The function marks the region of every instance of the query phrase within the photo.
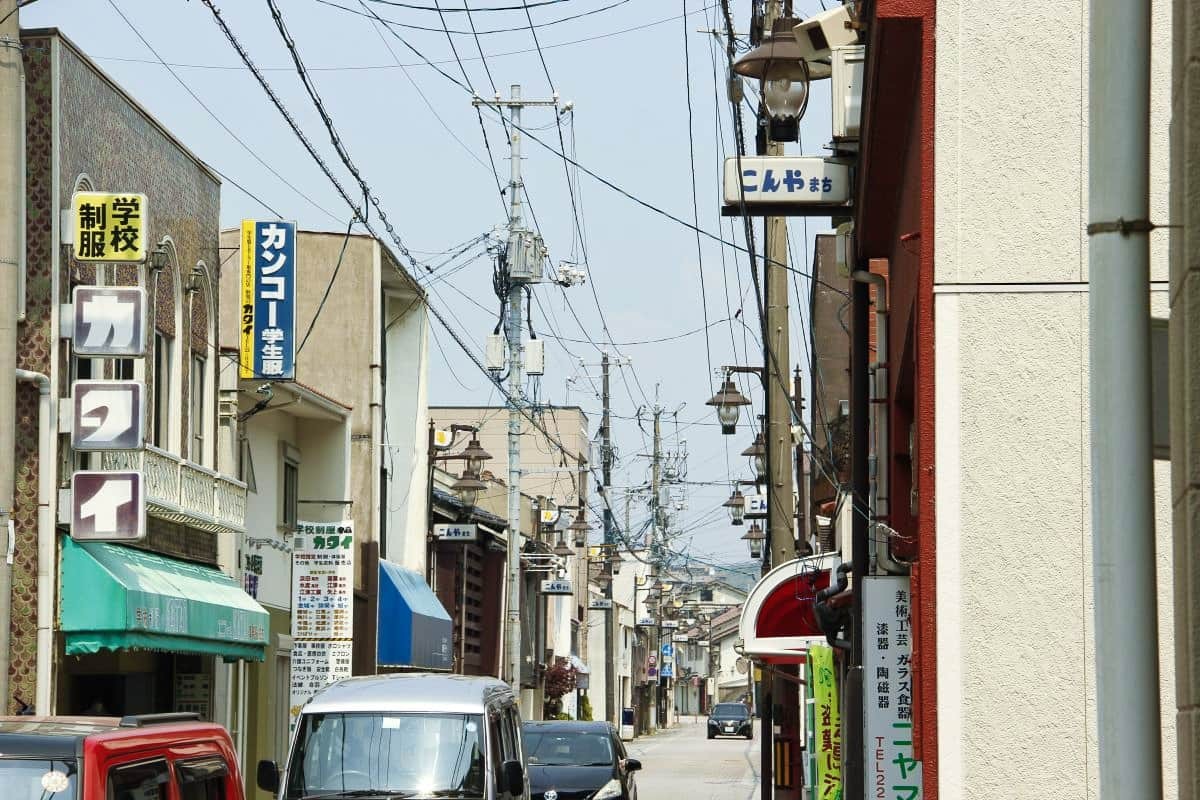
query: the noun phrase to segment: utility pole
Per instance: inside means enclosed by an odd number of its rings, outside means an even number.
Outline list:
[[[508,100],[498,99],[491,103],[476,96],[471,102],[476,106],[505,107],[509,109],[510,161],[508,240],[505,259],[508,282],[505,330],[508,348],[508,488],[507,609],[505,634],[508,680],[519,695],[521,680],[521,636],[520,491],[521,473],[520,452],[523,404],[523,384],[524,372],[522,334],[524,326],[522,299],[527,286],[541,281],[542,244],[523,224],[521,199],[523,188],[521,173],[521,110],[527,106],[557,107],[558,100],[523,100],[520,84],[512,84]]]
[[[12,520],[15,479],[15,442],[16,358],[19,278],[18,271],[23,263],[21,227],[24,221],[16,210],[22,207],[21,199],[25,191],[22,152],[24,115],[16,112],[22,108],[22,52],[20,48],[17,0],[0,0],[0,14],[5,20],[0,27],[0,108],[8,109],[5,115],[7,123],[0,132],[0,196],[9,204],[0,224],[0,536],[7,536]],[[0,558],[0,710],[9,708],[9,636],[11,616],[11,565]],[[39,464],[39,470],[52,470],[54,464]]]
[[[661,562],[660,500],[661,492],[661,418],[662,408],[656,405],[653,420],[653,440],[650,505],[651,509],[651,543],[650,547],[651,559],[657,569]],[[665,599],[660,593],[659,611],[658,640],[656,644],[656,656],[659,667],[655,683],[655,695],[656,711],[660,727],[665,727],[667,719],[666,705],[663,701],[665,686],[662,674],[663,665],[662,648],[662,618],[665,611]]]
[[[620,717],[617,709],[616,690],[616,617],[618,612],[614,604],[610,603],[606,613],[605,674],[606,705],[608,720],[617,725],[619,731]],[[610,411],[610,362],[608,352],[602,354],[602,413],[601,428],[602,450],[602,476],[604,484],[604,495],[607,499],[612,480],[612,449]],[[611,558],[616,555],[612,504],[606,501],[603,514],[605,552]],[[614,596],[612,575],[605,587],[605,597],[611,600]]]

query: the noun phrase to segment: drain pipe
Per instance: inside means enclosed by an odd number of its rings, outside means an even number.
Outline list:
[[[854,280],[873,285],[875,290],[875,305],[876,361],[873,366],[874,382],[871,400],[871,415],[875,447],[873,460],[870,497],[873,517],[869,548],[874,566],[888,574],[908,574],[908,566],[893,559],[886,533],[881,541],[879,535],[881,530],[890,530],[889,457],[890,452],[888,403],[889,381],[888,356],[888,312],[886,279],[881,275],[860,269],[852,274]]]
[[[1156,576],[1149,307],[1150,231],[1150,122],[1151,0],[1090,0],[1088,226],[1091,497],[1098,758],[1101,798],[1158,800],[1163,796]]]
[[[17,368],[15,377],[19,381],[37,383],[39,392],[37,551],[38,555],[36,621],[37,626],[36,685],[35,711],[39,715],[51,715],[51,692],[53,641],[53,620],[55,581],[56,544],[51,505],[55,492],[54,433],[56,429],[50,380],[47,375]]]

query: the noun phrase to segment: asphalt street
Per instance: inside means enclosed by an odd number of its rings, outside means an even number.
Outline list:
[[[627,746],[630,756],[640,759],[644,766],[637,778],[639,800],[753,800],[758,797],[759,728],[756,720],[754,740],[719,738],[707,741],[704,717],[683,717],[679,726],[650,736],[641,737]]]

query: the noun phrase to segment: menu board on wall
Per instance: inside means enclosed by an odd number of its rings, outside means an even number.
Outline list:
[[[187,712],[199,714],[200,718],[206,720],[211,719],[210,707],[212,687],[212,680],[210,675],[201,673],[177,673],[175,677],[174,692],[174,711],[179,712]]]
[[[355,545],[352,520],[336,523],[298,522],[293,540],[292,563],[292,629],[293,646],[291,664],[290,717],[293,726],[302,706],[318,691],[333,682],[350,676],[352,671],[354,564]]]

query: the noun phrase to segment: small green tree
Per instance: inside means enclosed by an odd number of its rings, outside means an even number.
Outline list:
[[[582,697],[579,706],[579,714],[578,719],[584,721],[593,721],[593,711],[588,694],[585,692]]]

